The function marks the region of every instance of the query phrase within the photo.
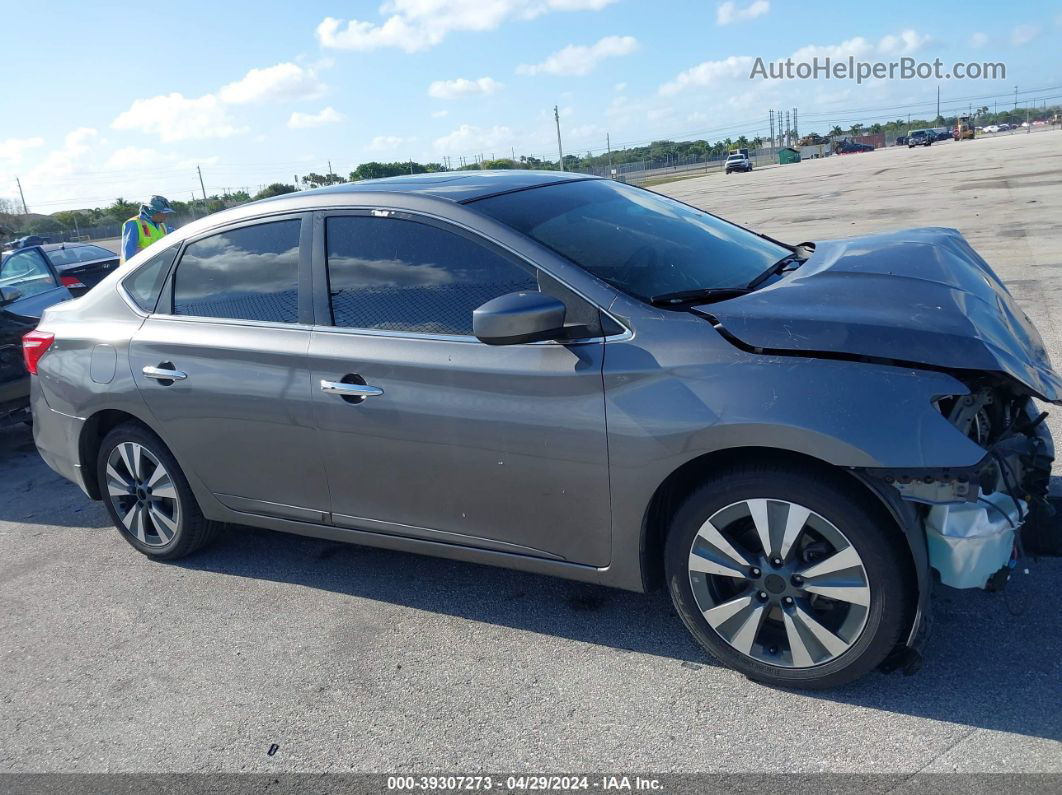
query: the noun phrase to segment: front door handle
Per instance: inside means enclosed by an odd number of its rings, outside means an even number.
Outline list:
[[[320,385],[321,390],[327,393],[336,394],[342,397],[363,398],[384,395],[383,389],[374,386],[363,384],[321,380]]]
[[[179,381],[187,379],[187,373],[174,369],[171,364],[170,368],[146,366],[142,369],[143,376],[160,381]]]

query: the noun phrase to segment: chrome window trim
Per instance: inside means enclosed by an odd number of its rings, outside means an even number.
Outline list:
[[[314,326],[310,324],[292,323],[277,321],[268,321],[233,318],[216,318],[207,316],[179,315],[163,313],[153,313],[149,318],[167,321],[219,325],[230,325],[244,327],[285,329],[309,331],[314,330]]]

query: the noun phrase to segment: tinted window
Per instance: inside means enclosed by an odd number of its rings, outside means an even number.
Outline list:
[[[150,258],[122,282],[123,286],[134,302],[145,312],[153,312],[170,266],[177,251],[178,246],[174,246]]]
[[[0,267],[0,287],[12,287],[18,290],[23,298],[39,294],[55,288],[58,286],[42,254],[36,249],[15,252],[5,259]]]
[[[533,274],[491,249],[461,235],[422,223],[390,218],[348,216],[328,218],[326,228],[329,281],[335,325],[343,327],[471,336],[473,310],[490,299],[510,292],[538,289]]]
[[[79,261],[84,262],[109,258],[117,258],[117,254],[101,247],[85,245],[87,246],[80,246],[75,250]]]
[[[75,250],[71,249],[54,249],[46,252],[46,255],[55,266],[62,266],[77,262],[77,255]]]
[[[278,322],[298,322],[297,297],[300,221],[290,220],[244,227],[204,238],[186,247],[176,271],[174,287],[174,314]]]
[[[716,217],[663,196],[609,180],[588,180],[536,188],[488,198],[473,203],[469,206],[494,217],[562,255],[613,286],[642,299],[672,292],[704,288],[744,286],[791,251]]]

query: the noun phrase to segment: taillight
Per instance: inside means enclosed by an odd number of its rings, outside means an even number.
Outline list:
[[[32,375],[36,375],[38,371],[38,364],[41,358],[52,344],[55,338],[53,333],[37,330],[33,330],[23,336],[22,341],[24,363],[28,372]]]
[[[60,283],[64,286],[69,288],[71,287],[78,288],[86,286],[75,276],[62,275],[60,278]]]

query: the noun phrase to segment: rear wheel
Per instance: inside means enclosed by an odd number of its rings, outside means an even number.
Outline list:
[[[122,537],[142,554],[161,560],[177,559],[196,551],[214,539],[221,525],[204,517],[175,458],[156,435],[139,424],[128,423],[117,427],[108,434],[101,444],[97,460],[97,475],[106,508]]]
[[[666,572],[672,599],[681,618],[701,645],[724,663],[758,681],[787,687],[824,688],[842,685],[876,668],[896,646],[907,624],[911,597],[900,532],[867,503],[829,481],[778,469],[750,466],[728,471],[693,493],[675,516],[666,544]]]

